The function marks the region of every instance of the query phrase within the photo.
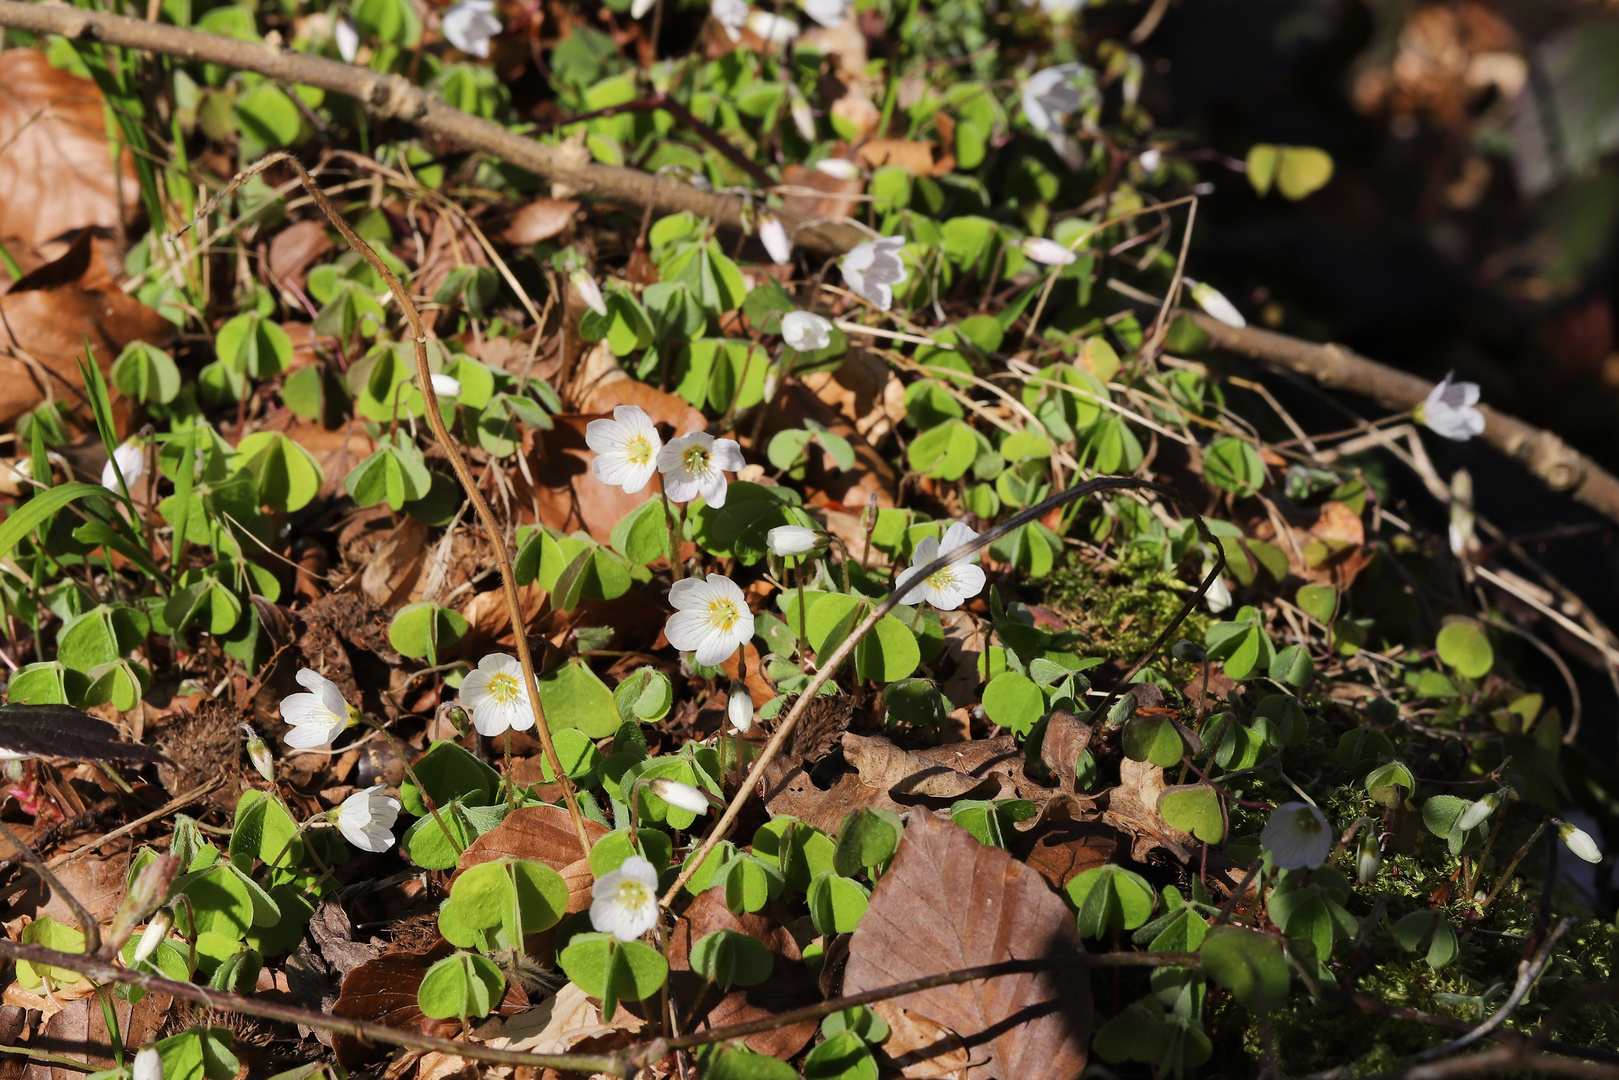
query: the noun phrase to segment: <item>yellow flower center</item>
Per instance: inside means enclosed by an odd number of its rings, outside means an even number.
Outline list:
[[[709,606],[709,616],[711,625],[722,631],[729,631],[737,621],[740,613],[738,607],[734,602],[727,600],[713,600]]]
[[[624,880],[618,885],[616,899],[618,903],[634,908],[640,907],[649,902],[650,898],[647,888],[643,883],[633,880]]]
[[[957,583],[957,575],[954,566],[946,566],[929,576],[927,580],[929,585],[933,588],[941,591],[954,587]]]
[[[710,455],[708,449],[699,445],[694,445],[685,450],[682,456],[682,464],[686,471],[693,474],[705,472],[709,469]]]
[[[632,463],[639,465],[647,464],[652,460],[653,452],[650,442],[645,436],[636,435],[625,444],[625,452]]]
[[[506,673],[501,673],[493,676],[490,680],[488,690],[491,697],[499,704],[508,704],[517,700],[520,690],[519,681],[513,676]]]

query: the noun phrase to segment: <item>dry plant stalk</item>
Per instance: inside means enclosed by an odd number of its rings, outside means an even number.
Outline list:
[[[262,159],[239,175],[196,216],[199,221],[230,191],[273,164],[285,163],[293,169],[313,201],[350,246],[382,277],[409,322],[415,354],[418,388],[426,402],[425,414],[440,447],[444,451],[495,552],[503,591],[513,629],[517,655],[527,682],[526,693],[547,763],[562,786],[563,795],[583,856],[588,856],[591,847],[573,786],[560,761],[537,692],[537,674],[529,645],[512,563],[498,520],[478,487],[475,477],[444,423],[433,387],[426,346],[428,339],[426,328],[406,289],[371,246],[352,229],[300,162],[285,152],[276,152]]]

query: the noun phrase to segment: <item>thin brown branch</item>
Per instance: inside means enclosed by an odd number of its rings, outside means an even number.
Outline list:
[[[738,200],[674,183],[661,183],[641,170],[595,163],[586,150],[569,145],[550,145],[454,108],[404,77],[305,54],[264,42],[248,42],[174,26],[53,3],[0,0],[0,26],[63,36],[78,42],[99,42],[256,72],[289,85],[301,84],[354,98],[377,116],[409,122],[422,131],[471,150],[485,152],[550,181],[563,194],[668,213],[688,211],[731,229],[742,228]],[[785,212],[777,214],[798,246],[824,253],[842,253],[866,238],[852,226],[818,221]]]
[[[101,937],[99,924],[75,894],[62,883],[37,852],[1,821],[0,831],[49,887],[67,903],[80,923],[85,942],[84,949],[86,955],[94,955],[101,951]]]
[[[137,986],[149,992],[165,994],[214,1009],[353,1036],[364,1041],[442,1053],[497,1064],[625,1076],[629,1073],[623,1058],[617,1055],[538,1055],[439,1038],[407,1030],[221,991],[117,966],[102,959],[23,944],[0,938],[0,956],[74,971],[94,981]]]
[[[1434,385],[1428,381],[1370,359],[1336,344],[1318,344],[1257,328],[1234,328],[1197,311],[1182,311],[1206,333],[1215,347],[1308,377],[1328,389],[1362,395],[1390,409],[1409,410],[1425,400]],[[1479,405],[1487,423],[1481,439],[1505,455],[1516,460],[1551,489],[1566,493],[1612,520],[1619,521],[1619,479],[1554,435],[1489,406]]]

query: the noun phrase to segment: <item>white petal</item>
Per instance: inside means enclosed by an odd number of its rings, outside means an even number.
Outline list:
[[[696,788],[684,783],[667,778],[662,777],[652,780],[647,788],[651,794],[674,807],[696,814],[706,814],[711,808],[707,798]]]
[[[816,163],[815,168],[824,174],[840,180],[849,180],[858,178],[863,174],[860,166],[855,162],[842,158],[827,158]]]
[[[704,608],[715,599],[723,599],[727,597],[707,580],[698,578],[683,578],[672,585],[669,592],[669,600],[676,609],[691,609]]]
[[[1041,264],[1055,266],[1064,266],[1074,263],[1078,257],[1075,252],[1053,240],[1041,237],[1028,237],[1021,242],[1021,249],[1026,257]]]
[[[682,610],[673,614],[666,623],[665,634],[671,646],[682,652],[694,652],[703,645],[714,631],[706,611],[694,610]]]
[[[720,470],[734,472],[741,471],[746,465],[739,443],[730,439],[716,439],[710,450],[712,463]]]
[[[353,63],[357,55],[359,43],[359,37],[355,25],[348,18],[340,18],[334,28],[334,39],[341,58],[348,63]]]
[[[962,522],[953,522],[948,528],[939,544],[939,553],[947,553],[953,551],[962,546],[978,539],[978,533]],[[967,558],[974,559],[978,558],[979,553],[975,552]]]

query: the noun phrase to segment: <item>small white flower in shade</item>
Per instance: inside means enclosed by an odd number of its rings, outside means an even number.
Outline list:
[[[903,236],[892,236],[861,244],[851,250],[843,259],[840,266],[844,280],[853,292],[885,311],[891,308],[893,297],[892,286],[908,280],[908,271],[900,254],[906,242]]]
[[[460,381],[451,376],[440,373],[432,373],[431,378],[431,385],[434,392],[438,397],[455,398],[459,397],[462,391],[462,385]]]
[[[842,180],[850,180],[859,178],[862,174],[862,169],[857,163],[844,158],[827,158],[817,162],[814,166],[818,171],[835,179]]]
[[[631,7],[630,12],[632,19],[639,19],[643,17],[655,7],[656,0],[634,0]]]
[[[132,1080],[163,1080],[164,1076],[162,1059],[156,1045],[147,1045],[138,1051],[132,1063],[131,1072]]]
[[[649,861],[638,855],[630,855],[616,870],[604,875],[594,883],[590,911],[591,924],[595,931],[612,934],[620,941],[634,941],[653,928],[658,917],[657,872]]]
[[[586,427],[586,443],[598,456],[591,462],[594,473],[602,483],[622,487],[626,493],[633,494],[643,489],[658,467],[657,457],[663,443],[650,416],[638,406],[623,405],[615,407],[613,418],[592,420]]]
[[[1593,838],[1585,831],[1567,822],[1558,822],[1558,835],[1571,852],[1584,861],[1594,864],[1602,862],[1603,854]]]
[[[1246,327],[1246,319],[1230,300],[1210,285],[1187,278],[1183,278],[1195,302],[1210,316],[1220,322],[1238,329]]]
[[[359,35],[353,22],[346,18],[339,18],[334,27],[334,41],[340,56],[346,63],[353,63],[357,57],[359,42]]]
[[[584,268],[576,268],[569,273],[569,280],[587,306],[599,316],[607,316],[608,310],[600,287]]]
[[[1209,611],[1216,614],[1228,609],[1232,603],[1232,596],[1223,576],[1216,578],[1204,594],[1204,599]],[[1215,563],[1211,560],[1205,563],[1202,573],[1205,578],[1212,572]]]
[[[730,687],[727,706],[727,718],[737,731],[745,733],[752,728],[754,717],[754,706],[751,695],[743,683],[734,680]]]
[[[778,46],[784,46],[798,36],[800,29],[799,24],[788,18],[761,11],[754,11],[747,16],[746,25],[757,36]]]
[[[1477,827],[1487,820],[1499,805],[1502,798],[1502,794],[1498,791],[1486,794],[1469,805],[1456,820],[1456,827],[1462,830],[1469,830]]]
[[[812,528],[792,525],[772,527],[767,534],[767,545],[770,551],[779,557],[790,557],[807,555],[821,548],[826,543],[822,532]]]
[[[947,529],[942,540],[927,536],[917,544],[913,552],[912,566],[896,588],[902,593],[900,602],[909,605],[925,601],[940,610],[953,610],[982,590],[986,582],[986,574],[976,563],[980,554],[976,550],[957,559],[921,580],[915,580],[915,572],[936,559],[978,539],[978,534],[964,523],[955,522]]]
[[[1087,0],[1038,0],[1038,5],[1044,13],[1055,21],[1059,21],[1071,17],[1086,6]]]
[[[1331,828],[1321,811],[1315,806],[1301,802],[1291,802],[1277,806],[1261,833],[1261,843],[1271,853],[1275,866],[1280,869],[1299,869],[1319,867],[1331,852],[1334,840]]]
[[[707,666],[718,665],[731,656],[754,635],[754,618],[741,588],[728,578],[710,573],[705,580],[686,578],[673,583],[669,595],[670,604],[676,609],[666,624],[665,633],[671,645],[681,652],[693,652],[697,663]]]
[[[152,917],[139,938],[132,959],[132,966],[147,960],[154,954],[159,946],[168,936],[174,921],[172,912],[167,908],[160,908]]]
[[[710,15],[724,30],[729,39],[734,43],[739,40],[741,30],[748,22],[749,7],[745,0],[711,0]]]
[[[814,113],[803,93],[789,83],[789,106],[791,118],[800,137],[807,142],[813,143],[817,136]]]
[[[1026,237],[1021,244],[1021,250],[1026,257],[1038,263],[1051,266],[1065,266],[1075,262],[1078,256],[1067,247],[1051,239],[1040,237]]]
[[[381,793],[384,785],[378,784],[352,794],[341,803],[336,814],[336,825],[347,841],[356,848],[375,853],[386,851],[395,841],[392,830],[401,807],[400,800]]]
[[[447,10],[442,17],[441,27],[445,37],[456,48],[465,53],[482,58],[489,55],[489,41],[503,30],[502,22],[494,15],[495,5],[493,0],[464,0]]]
[[[1480,399],[1480,386],[1471,382],[1453,382],[1453,371],[1431,390],[1423,404],[1419,408],[1421,422],[1441,436],[1456,441],[1465,441],[1484,432],[1486,424],[1484,414],[1475,407]]]
[[[1162,152],[1156,148],[1149,148],[1140,154],[1138,161],[1144,174],[1150,176],[1156,173],[1162,162]]]
[[[293,728],[285,737],[286,744],[297,749],[306,749],[328,745],[352,723],[352,714],[342,692],[335,683],[311,669],[303,668],[296,673],[296,681],[310,692],[291,695],[283,699],[279,706],[280,716]]]
[[[792,257],[792,243],[781,221],[773,215],[767,213],[761,215],[759,221],[759,237],[772,261],[779,265],[784,265],[790,262]]]
[[[514,657],[500,652],[483,656],[476,669],[468,673],[459,689],[459,701],[471,715],[474,728],[483,736],[496,736],[509,730],[522,731],[532,728],[534,723],[533,709],[528,694],[524,692],[522,664]]]
[[[677,808],[695,814],[706,814],[711,808],[709,801],[703,793],[693,786],[667,778],[657,778],[649,782],[648,789],[652,795]]]
[[[806,15],[820,25],[829,29],[838,27],[848,18],[849,0],[801,0],[800,6]]]
[[[725,504],[728,484],[723,472],[738,472],[746,466],[739,444],[733,440],[716,438],[703,432],[692,432],[674,439],[659,450],[656,459],[657,469],[663,473],[665,494],[673,501],[685,503],[701,495],[711,507],[719,508]]]
[[[1375,828],[1369,827],[1361,835],[1356,861],[1357,880],[1362,884],[1367,884],[1376,877],[1383,863],[1382,849]]]
[[[118,478],[114,470],[115,463],[129,491],[133,494],[139,482],[146,475],[146,455],[144,446],[139,442],[130,441],[118,446],[104,467],[101,476],[101,485],[114,492],[120,492]]]
[[[821,316],[807,311],[794,311],[782,317],[781,324],[782,337],[787,345],[800,352],[822,349],[830,345],[832,322]]]

